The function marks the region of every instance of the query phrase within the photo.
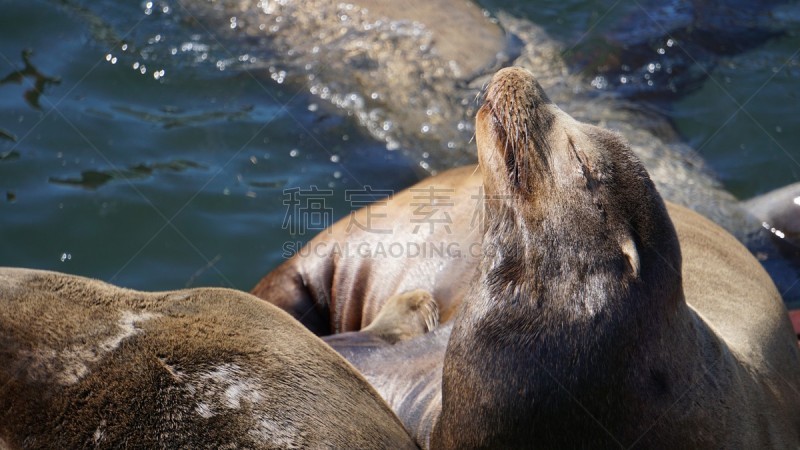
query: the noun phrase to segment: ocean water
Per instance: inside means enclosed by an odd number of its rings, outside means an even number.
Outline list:
[[[288,88],[280,73],[270,73],[222,58],[226,44],[195,35],[196,29],[171,13],[169,1],[0,1],[0,257],[0,264],[55,270],[98,278],[123,286],[148,290],[176,289],[191,286],[223,286],[249,290],[261,276],[282,261],[286,242],[305,242],[321,228],[359,206],[347,193],[402,189],[423,176],[419,163],[375,140],[352,118],[304,89]],[[668,117],[683,139],[699,150],[729,190],[742,199],[800,180],[800,82],[798,5],[780,3],[752,14],[753,23],[740,24],[742,48],[719,50],[719,43],[703,42],[689,60],[673,64],[687,73],[674,87],[664,82],[649,90],[641,68],[658,59],[662,37],[688,29],[680,2],[672,3],[567,1],[481,2],[490,12],[505,11],[543,25],[568,48],[565,56],[575,69],[600,76],[605,89],[616,89],[638,101],[650,102]],[[293,233],[291,219],[292,198],[287,189],[323,191],[320,221],[302,234]]]
[[[0,77],[24,68],[22,51],[31,50],[30,63],[43,75],[61,80],[46,86],[37,106],[25,99],[36,80],[30,77],[0,85],[0,129],[10,138],[0,139],[0,191],[4,197],[0,205],[0,264],[48,269],[94,277],[128,287],[152,290],[182,288],[186,286],[224,286],[247,290],[281,259],[281,246],[285,241],[307,240],[318,230],[310,229],[302,236],[294,236],[283,225],[287,210],[283,190],[291,187],[335,189],[325,206],[340,218],[353,207],[344,200],[343,191],[369,185],[397,190],[417,179],[412,164],[385,150],[385,146],[368,138],[351,119],[326,112],[308,93],[286,91],[278,83],[196,62],[202,50],[184,51],[174,59],[158,60],[161,55],[144,58],[138,49],[108,57],[118,38],[142,42],[133,35],[108,37],[115,30],[103,29],[123,17],[149,19],[139,1],[115,6],[109,1],[102,17],[62,2],[3,2],[0,20]],[[162,34],[172,24],[152,21],[138,24],[137,31],[146,36]]]

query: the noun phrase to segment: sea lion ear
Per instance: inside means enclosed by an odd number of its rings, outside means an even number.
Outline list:
[[[630,235],[625,235],[620,242],[620,248],[623,254],[626,258],[631,271],[631,275],[635,278],[638,278],[640,273],[640,261],[635,242]]]

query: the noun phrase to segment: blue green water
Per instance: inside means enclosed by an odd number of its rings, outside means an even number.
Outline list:
[[[738,53],[709,44],[698,50],[685,41],[681,42],[686,48],[672,51],[695,66],[691,69],[704,76],[700,85],[676,94],[678,100],[663,106],[663,112],[672,122],[685,141],[705,157],[727,188],[739,198],[748,198],[800,180],[800,82],[800,6],[797,2],[720,0],[714,2],[673,0],[620,2],[616,1],[544,1],[528,2],[495,0],[482,2],[488,6],[495,5],[540,24],[565,44],[568,60],[601,59],[596,55],[580,55],[598,49],[597,41],[610,39],[618,45],[625,41],[650,43],[653,51],[642,55],[643,66],[665,58],[656,53],[665,38],[681,36],[686,38],[687,30],[704,25],[717,32],[729,31],[733,35],[718,38],[735,42],[744,47],[755,46]],[[774,33],[776,37],[760,42],[752,28]],[[619,48],[601,48],[604,51],[612,56]],[[709,57],[713,51],[719,54],[712,61]],[[697,18],[690,23],[692,12]]]
[[[292,90],[266,76],[219,66],[212,61],[219,43],[202,41],[157,2],[152,8],[139,1],[80,3],[37,0],[0,2],[0,79],[24,69],[22,51],[31,50],[30,62],[41,75],[60,80],[45,86],[37,106],[29,93],[36,79],[30,75],[0,85],[0,265],[33,267],[90,276],[137,289],[157,290],[197,286],[227,286],[246,290],[280,261],[283,242],[309,239],[314,231],[295,237],[283,225],[287,211],[284,189],[316,187],[333,191],[326,199],[335,219],[355,206],[345,201],[344,191],[370,185],[377,189],[400,189],[422,176],[414,162],[371,138],[352,120],[305,91]],[[690,94],[662,106],[684,139],[700,150],[735,195],[747,197],[800,180],[800,143],[798,29],[789,27],[784,34],[744,53],[723,57],[710,69],[711,77]],[[543,2],[486,2],[485,7],[505,9],[538,22],[566,43],[598,39],[634,20],[629,6],[617,10],[614,2],[547,1]],[[777,11],[776,22],[796,24],[796,7],[789,5]]]
[[[165,61],[157,68],[166,72],[161,80],[133,68],[139,55],[121,55],[115,65],[105,59],[111,45],[98,41],[82,15],[55,2],[5,2],[0,20],[0,74],[22,69],[21,50],[33,49],[32,62],[41,73],[61,78],[60,84],[47,86],[38,110],[23,99],[33,80],[0,85],[0,128],[17,138],[0,140],[0,152],[9,154],[0,163],[0,190],[4,198],[0,206],[0,264],[50,269],[100,278],[125,286],[152,290],[204,285],[219,285],[247,289],[280,260],[280,243],[297,238],[281,227],[286,211],[282,189],[294,186],[345,189],[369,184],[399,188],[416,179],[408,164],[364,136],[351,121],[331,114],[312,113],[314,99],[242,73],[224,72],[202,65]],[[340,216],[350,210],[342,195],[331,195],[329,206]],[[143,15],[139,4],[133,3],[119,14]],[[87,171],[100,171],[83,184],[75,184]],[[93,188],[83,186],[109,177],[113,178]]]

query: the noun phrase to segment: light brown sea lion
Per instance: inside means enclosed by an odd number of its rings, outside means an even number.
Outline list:
[[[551,103],[531,74],[520,68],[500,70],[493,78],[476,120],[478,155],[488,200],[479,276],[456,317],[445,356],[442,383],[442,411],[431,437],[432,448],[519,447],[534,444],[544,447],[796,448],[800,443],[800,355],[781,298],[767,274],[743,246],[714,223],[682,207],[669,208],[678,230],[643,166],[620,137],[603,129],[577,122]]]
[[[323,335],[359,330],[369,325],[390,297],[410,290],[422,289],[431,293],[437,302],[442,323],[450,319],[474,276],[480,249],[481,195],[481,176],[474,165],[448,171],[419,183],[382,202],[362,209],[342,219],[310,241],[304,248],[262,279],[250,292],[289,312],[317,334]]]
[[[0,448],[158,447],[191,448],[416,448],[402,425],[367,382],[346,361],[283,312],[248,294],[226,289],[199,289],[148,293],[118,288],[95,280],[45,271],[4,268],[0,270]]]
[[[477,118],[478,147],[486,195],[486,224],[478,275],[451,325],[410,341],[347,355],[396,411],[420,445],[427,448],[590,447],[738,448],[797,447],[800,437],[800,355],[781,299],[768,275],[744,247],[720,227],[684,207],[664,204],[638,159],[616,134],[576,121],[551,104],[529,71],[505,68],[495,76]]]

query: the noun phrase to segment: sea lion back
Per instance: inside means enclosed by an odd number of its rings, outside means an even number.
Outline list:
[[[782,441],[776,436],[795,436],[794,442],[800,441],[800,356],[795,336],[780,294],[767,273],[749,251],[727,232],[706,218],[684,207],[667,204],[680,241],[683,260],[683,284],[686,301],[724,342],[734,357],[746,371],[741,376],[758,378],[762,382],[752,385],[760,388],[741,394],[750,400],[748,410],[754,414],[750,421],[764,422],[757,426],[754,422],[748,431],[774,434],[772,441],[779,447]],[[793,422],[770,420],[774,417],[795,417]]]
[[[122,289],[95,280],[49,272],[21,269],[0,269],[0,414],[0,445],[11,448],[136,447],[382,448],[414,448],[413,443],[399,421],[365,380],[343,359],[284,312],[250,295],[229,289],[209,288],[153,293]]]

